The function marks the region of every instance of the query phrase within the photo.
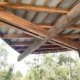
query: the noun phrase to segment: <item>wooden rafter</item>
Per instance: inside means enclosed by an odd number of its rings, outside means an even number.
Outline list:
[[[35,54],[45,54],[58,52],[71,51],[71,50],[66,49],[62,49],[58,50],[60,49],[52,50],[52,48],[50,52],[50,48],[49,50],[40,50],[42,51],[39,50],[35,52],[32,53]],[[19,53],[22,53],[23,51],[24,50],[21,51],[20,49]]]
[[[74,25],[72,26],[68,26],[64,29],[73,30],[80,30],[80,26],[78,25]],[[36,24],[43,28],[48,29],[52,28],[52,25],[48,24]]]
[[[52,44],[46,44],[48,43],[45,44],[38,49],[53,49],[60,48],[61,49],[63,47]],[[14,48],[18,48],[19,47],[19,49],[26,49],[28,45],[27,46],[13,46]],[[16,42],[15,44],[17,44]],[[28,44],[27,42],[26,44]],[[12,45],[12,44],[11,43],[11,45]],[[13,45],[14,45],[14,44],[13,43]],[[30,45],[30,44],[29,43],[29,45]]]
[[[67,29],[72,30],[80,30],[80,26],[69,26],[71,27],[67,27]]]
[[[54,51],[65,50],[63,51],[67,50],[65,51],[69,50],[65,48],[56,47],[52,48],[40,48],[34,52],[41,52],[46,51],[46,52],[50,51]],[[17,49],[17,51],[23,51],[27,49],[25,48],[21,49]]]
[[[1,38],[6,39],[12,39],[17,38],[15,39],[24,38],[32,38],[34,37],[28,34],[3,34],[5,35],[0,35]],[[64,37],[72,39],[77,39],[75,38],[80,39],[80,34],[62,34],[58,36],[58,37],[62,36],[60,37]]]
[[[31,35],[27,34],[3,34],[5,35],[1,35],[0,37],[4,39],[8,39],[19,38],[17,39],[22,38],[33,38]]]
[[[72,39],[77,39],[75,38],[80,39],[80,34],[65,34],[60,36]]]
[[[30,10],[38,12],[41,12],[42,10],[42,12],[55,13],[65,14],[69,12],[69,10],[67,10],[59,8],[52,8],[40,6],[27,5],[21,4],[15,4],[11,3],[13,4],[5,2],[0,2],[0,6],[4,7],[4,8],[17,9],[26,10]]]
[[[51,40],[53,38],[55,40],[55,38],[52,37],[56,37],[59,33],[65,29],[65,27],[67,27],[69,25],[73,24],[75,22],[75,18],[77,18],[78,16],[80,16],[80,9],[78,9],[80,7],[80,4],[79,4],[75,7],[68,13],[66,15],[62,16],[58,21],[57,23],[55,23],[55,25],[48,31],[48,36],[43,41],[38,39],[38,40],[35,40],[34,43],[32,43],[33,44],[28,47],[29,48],[22,53],[21,55],[18,57],[18,61],[22,60],[23,58],[26,57],[26,55],[33,53],[37,49],[48,41]],[[74,42],[72,43],[73,42],[67,39],[67,40],[66,39],[64,40],[64,38],[62,37],[59,38],[58,41],[60,41],[61,42],[62,41],[63,44],[65,41],[66,40],[66,43],[68,43],[68,46],[73,47],[75,49],[79,50],[80,49],[80,45],[76,45],[76,43],[75,43]],[[73,44],[75,44],[73,45]],[[57,37],[58,38],[58,37]],[[61,40],[61,41],[60,41]],[[63,40],[63,41],[62,40]],[[75,47],[76,46],[76,47]]]
[[[49,29],[53,26],[52,25],[46,24],[35,24],[40,26],[38,27],[41,28],[41,27],[48,30]],[[73,26],[75,25],[66,27],[66,29],[71,30],[80,30],[80,26]],[[0,21],[0,27],[6,27],[4,28],[9,27],[13,27],[13,28],[15,27],[11,25]],[[18,30],[18,29],[17,28],[17,30]]]
[[[12,46],[20,46],[18,47],[22,46],[25,47],[23,46],[28,46],[32,44],[32,42],[16,42],[14,43],[8,43]],[[49,43],[47,43],[42,46],[53,46],[51,45],[57,46],[57,45]]]
[[[9,43],[9,46],[10,44],[13,48],[13,46],[17,46],[21,47],[22,46],[28,46],[32,44],[32,42],[17,42],[13,43]]]
[[[43,49],[37,50],[34,52],[32,53],[35,54],[45,54],[46,52],[46,54],[50,53],[61,52],[66,51],[70,51],[70,50],[63,48],[58,48],[56,49]],[[18,52],[22,53],[25,49],[17,49]]]

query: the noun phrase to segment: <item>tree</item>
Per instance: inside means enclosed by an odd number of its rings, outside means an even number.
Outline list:
[[[8,52],[2,47],[0,47],[0,70],[4,69],[5,70],[8,65],[7,62],[7,58]]]
[[[74,62],[76,61],[69,56],[65,56],[67,55],[60,54],[59,58],[59,62],[57,62],[61,65],[68,65],[68,66],[73,63],[76,63]]]
[[[70,56],[66,56],[62,54],[58,57],[58,59],[57,60],[52,57],[54,56],[50,55],[45,55],[41,57],[43,58],[39,60],[41,60],[41,63],[38,65],[36,65],[32,67],[31,68],[28,72],[25,78],[23,79],[26,80],[80,80],[80,62],[76,61],[72,58]]]
[[[69,71],[67,67],[62,67],[64,66],[60,67],[59,68],[58,70],[58,65],[56,61],[55,63],[55,61],[52,56],[53,55],[43,55],[45,56],[41,56],[43,57],[40,65],[38,65],[34,67],[30,70],[25,78],[25,80],[59,80],[63,78],[64,76],[64,79],[62,80],[68,80]],[[64,75],[64,73],[65,73],[65,74]]]
[[[13,74],[13,80],[21,80],[22,76],[21,72],[19,71],[17,71],[17,72]]]
[[[22,74],[18,71],[15,73],[13,73],[14,68],[13,65],[9,64],[7,60],[8,56],[9,53],[2,47],[0,47],[0,80],[21,80],[22,76]]]
[[[11,80],[12,76],[13,69],[12,66],[11,66],[7,63],[7,59],[8,53],[3,47],[0,47],[0,80]]]

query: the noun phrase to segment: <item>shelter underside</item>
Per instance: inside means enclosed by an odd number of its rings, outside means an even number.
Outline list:
[[[75,50],[80,51],[80,0],[2,0],[4,1],[0,2],[0,37],[6,41],[11,47],[20,53],[20,55],[18,59],[19,61],[25,57],[29,54],[34,54],[51,53],[55,52],[68,51]]]

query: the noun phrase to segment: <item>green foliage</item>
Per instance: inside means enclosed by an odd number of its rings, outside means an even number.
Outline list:
[[[7,64],[7,60],[8,52],[2,47],[0,47],[0,80],[11,80],[12,76],[12,74],[13,70],[11,66],[9,66],[8,62]]]
[[[61,54],[59,57],[59,62],[57,62],[61,65],[66,65],[64,64],[69,65],[69,63],[75,63],[74,58],[73,60],[70,56],[66,57],[66,55]]]
[[[22,74],[18,71],[15,73],[13,73],[13,69],[14,69],[12,65],[7,62],[8,52],[2,47],[0,47],[0,80],[21,80],[22,76]]]
[[[36,67],[32,66],[34,67],[30,69],[27,74],[25,78],[23,79],[26,80],[80,80],[80,63],[76,61],[69,56],[68,57],[64,55],[61,54],[58,59],[58,61],[53,58],[52,55],[46,55],[42,56],[41,63],[42,64],[36,65],[34,66]]]
[[[65,66],[60,66],[56,69],[55,74],[56,72],[56,78],[59,79],[64,80],[68,80],[69,78],[69,68]]]
[[[8,53],[4,48],[0,47],[0,69],[4,68],[5,69],[8,64],[7,63],[7,57]]]
[[[19,71],[18,71],[14,74],[13,75],[13,80],[21,80],[22,76],[21,72]]]

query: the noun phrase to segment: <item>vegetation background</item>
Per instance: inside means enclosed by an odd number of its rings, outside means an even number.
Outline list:
[[[26,62],[25,60],[25,64],[31,68],[26,72],[26,76],[22,75],[20,71],[14,72],[14,65],[10,64],[7,62],[8,52],[2,47],[0,47],[0,80],[80,80],[80,60],[74,60],[73,58],[68,55],[68,56],[64,54],[61,54],[57,57],[53,57],[56,55],[50,54],[46,54],[39,56],[41,57],[37,59],[33,59],[35,60],[31,63],[32,62]]]

